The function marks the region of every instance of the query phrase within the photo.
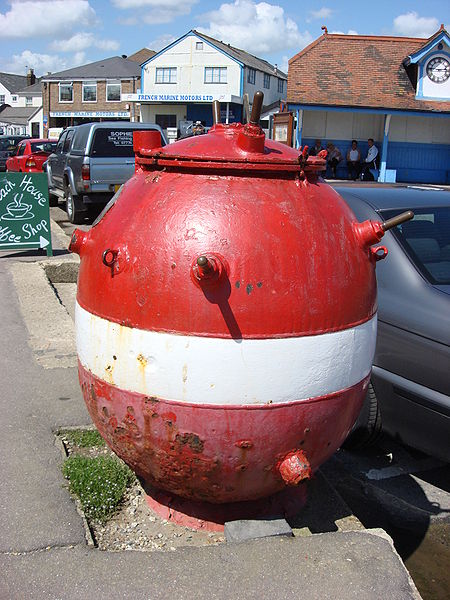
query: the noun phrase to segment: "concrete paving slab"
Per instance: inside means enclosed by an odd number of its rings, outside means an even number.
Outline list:
[[[272,519],[238,520],[226,522],[224,526],[224,534],[227,543],[236,543],[260,538],[282,536],[292,537],[293,533],[292,529],[284,518],[274,518]]]
[[[19,300],[23,318],[29,333],[29,344],[33,351],[36,361],[45,368],[72,367],[77,366],[77,357],[73,321],[59,300],[46,275],[45,271],[39,264],[15,262],[10,267]]]
[[[420,596],[389,540],[366,532],[348,532],[317,535],[306,538],[270,538],[237,544],[191,549],[181,549],[171,553],[106,553],[77,546],[72,548],[51,548],[45,551],[16,556],[0,555],[0,568],[3,575],[0,582],[0,597],[15,599],[57,599],[83,600],[94,597],[98,600],[112,600],[124,598],[162,600],[176,598],[190,600],[253,600],[307,598],[311,600],[378,600],[383,597],[398,600],[418,600]]]
[[[75,305],[76,299],[77,287],[76,283],[63,283],[55,283],[53,284],[59,299],[73,321],[75,320]],[[74,333],[75,336],[75,330]]]

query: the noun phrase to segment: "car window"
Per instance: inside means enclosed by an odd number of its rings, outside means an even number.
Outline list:
[[[17,156],[22,156],[24,154],[26,146],[26,143],[22,143],[24,144],[20,144],[17,148]]]
[[[73,130],[69,130],[67,134],[66,138],[64,142],[63,151],[65,153],[69,152],[71,143],[74,133],[74,131]]]
[[[43,152],[50,153],[54,152],[57,145],[57,141],[51,142],[46,142],[35,142],[30,144],[31,148],[31,152]]]
[[[74,154],[80,155],[84,155],[87,142],[91,129],[91,127],[82,126],[77,128],[73,141],[71,151]]]
[[[60,153],[62,152],[64,143],[67,136],[67,132],[63,132],[60,137],[57,144],[56,151]]]
[[[393,232],[409,257],[429,282],[433,284],[450,284],[450,207],[425,207],[421,208],[414,208],[414,218],[396,227]],[[399,210],[381,211],[384,220],[397,215]]]
[[[99,157],[134,157],[133,144],[133,130],[129,129],[122,129],[118,128],[114,128],[96,129],[91,147],[91,155]]]

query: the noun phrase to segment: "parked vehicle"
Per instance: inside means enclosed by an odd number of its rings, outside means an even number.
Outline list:
[[[57,196],[65,200],[68,218],[73,223],[81,223],[91,208],[105,206],[121,185],[133,175],[135,167],[133,147],[133,132],[137,130],[158,130],[161,136],[161,145],[166,145],[164,134],[159,126],[151,123],[111,122],[83,124],[65,129],[59,139],[54,153],[49,156],[46,167],[50,196]]]
[[[0,171],[6,171],[6,161],[11,155],[14,151],[19,142],[25,139],[29,138],[29,136],[19,135],[8,135],[4,136],[0,136]]]
[[[6,160],[6,167],[7,171],[26,172],[42,172],[43,168],[43,164],[51,153],[56,149],[57,142],[46,139],[35,139],[30,139],[22,140],[17,146],[10,157]]]
[[[401,187],[356,185],[349,186],[337,184],[333,186],[349,205],[359,221],[370,219],[386,220],[404,210],[412,209],[415,218],[386,233],[381,243],[389,250],[388,258],[377,265],[378,294],[378,335],[370,388],[360,415],[346,443],[346,447],[359,448],[374,442],[381,430],[426,453],[450,462],[450,191],[410,186]]]

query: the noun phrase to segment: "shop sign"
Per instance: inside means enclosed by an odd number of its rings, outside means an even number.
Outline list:
[[[90,118],[111,117],[117,117],[130,118],[130,112],[124,111],[53,111],[49,113],[51,117],[86,117]]]
[[[221,95],[215,94],[216,95],[196,94],[149,94],[140,93],[136,94],[123,94],[120,100],[128,102],[204,102],[209,103],[215,100],[224,101],[230,101],[230,96]]]
[[[0,251],[39,248],[45,249],[49,257],[52,253],[47,176],[43,173],[7,173],[0,173]]]

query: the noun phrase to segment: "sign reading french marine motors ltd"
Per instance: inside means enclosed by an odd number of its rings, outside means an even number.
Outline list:
[[[52,256],[52,252],[50,222],[47,177],[44,173],[7,173],[0,173],[0,251],[7,250],[22,250],[36,248],[45,249],[47,256]]]

